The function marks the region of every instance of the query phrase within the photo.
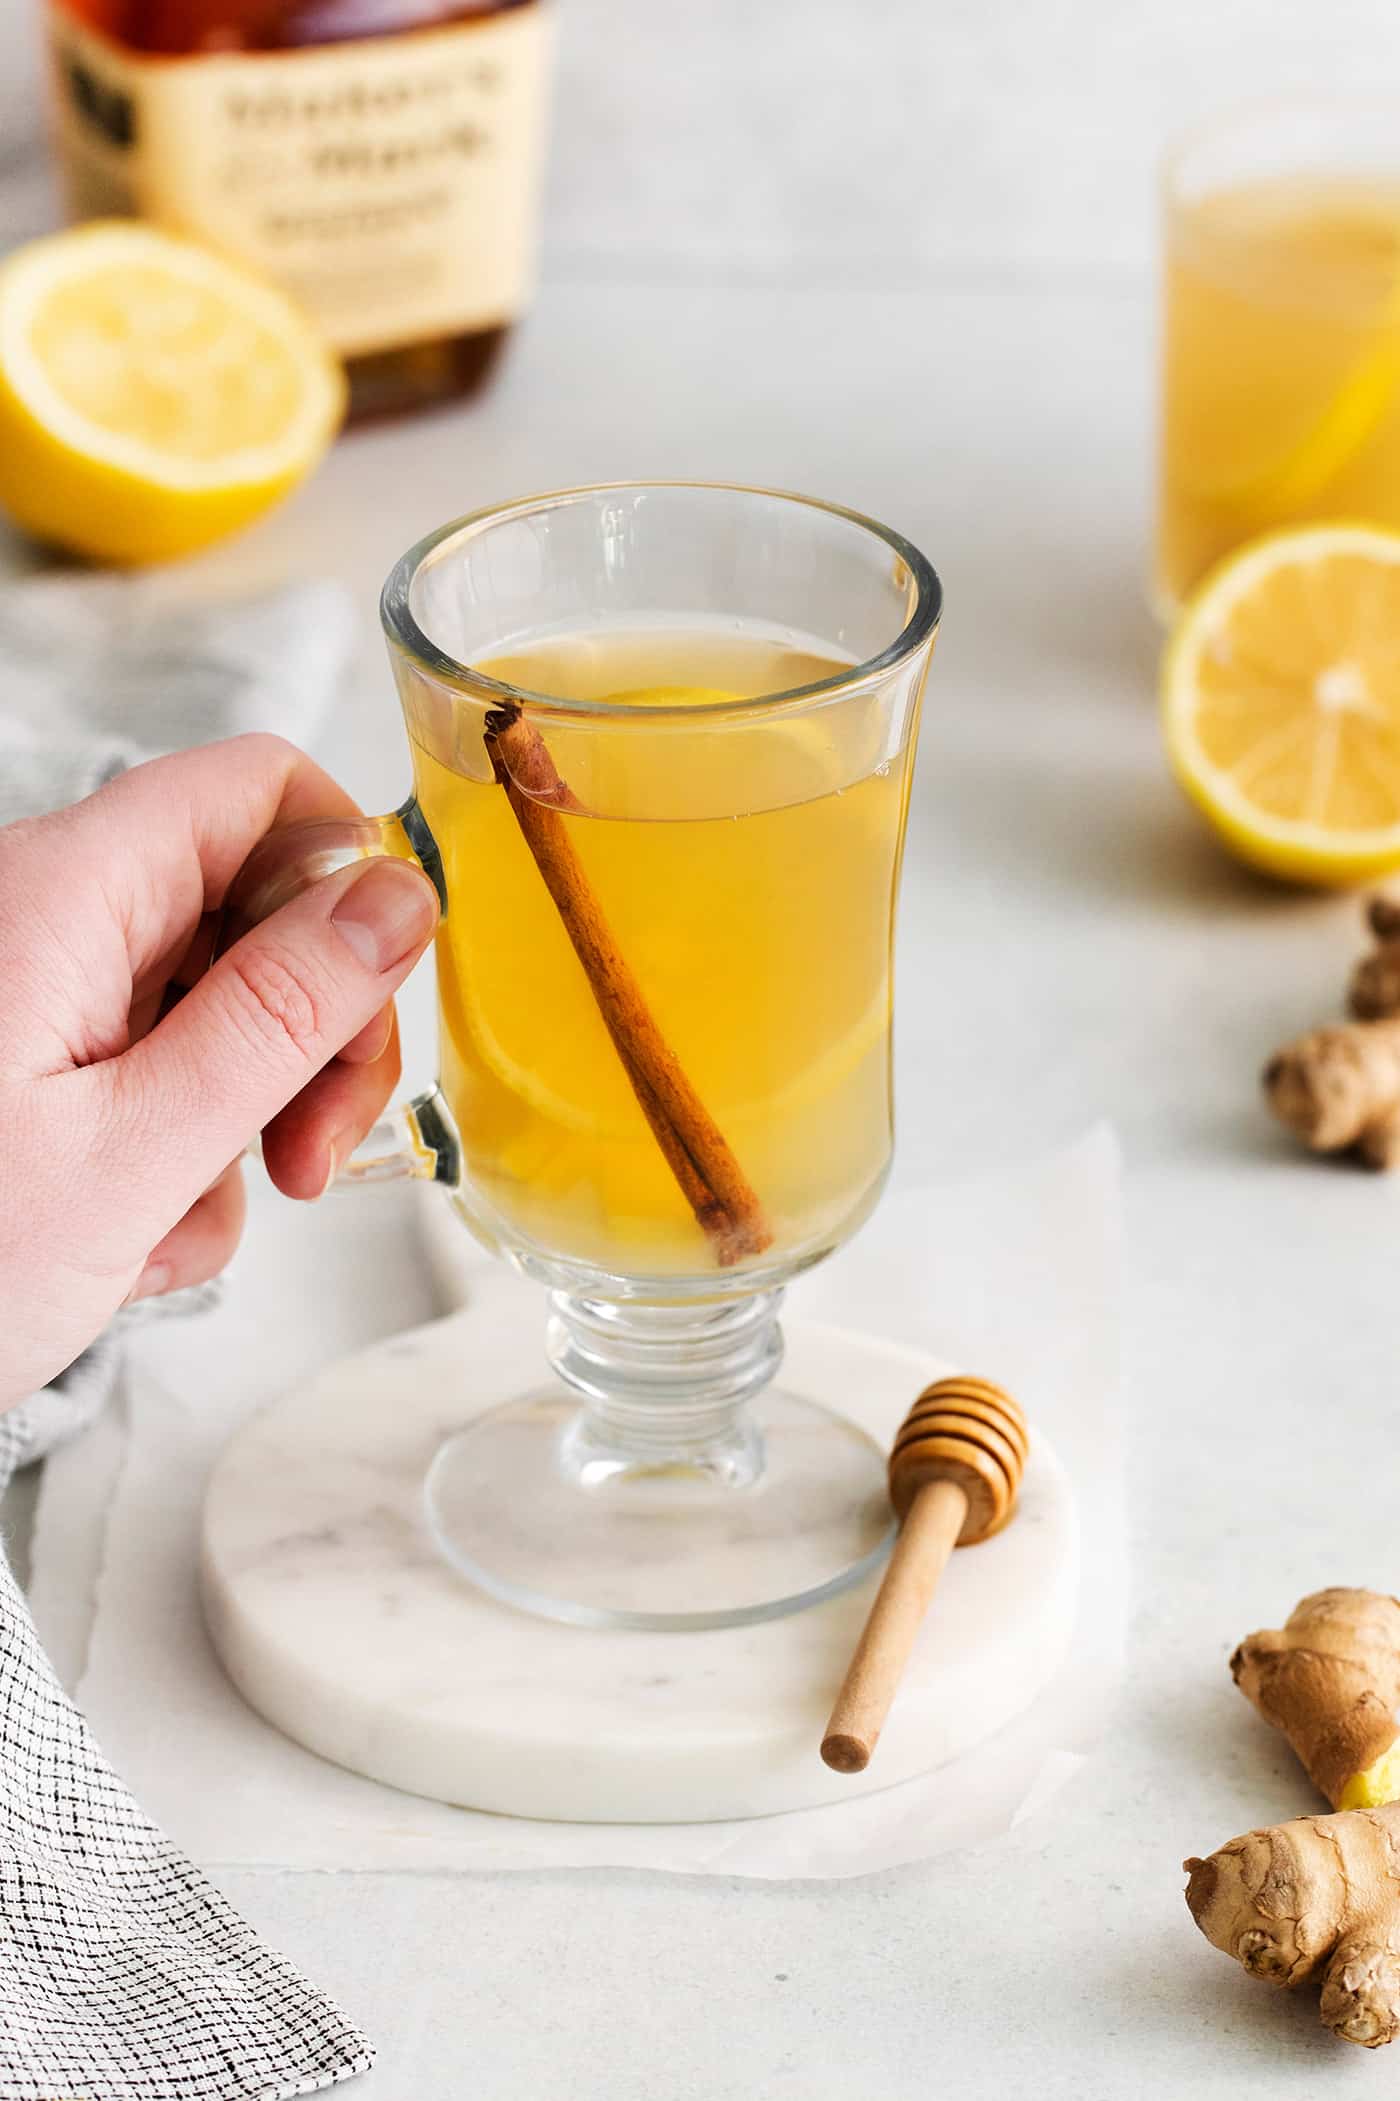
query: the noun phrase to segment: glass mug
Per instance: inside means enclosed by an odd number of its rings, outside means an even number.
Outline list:
[[[895,533],[843,509],[787,494],[713,484],[637,484],[572,490],[483,512],[435,531],[397,563],[383,591],[382,618],[412,751],[414,794],[393,817],[287,826],[259,844],[229,895],[230,930],[262,917],[308,881],[367,854],[415,856],[438,888],[439,1084],[382,1122],[341,1173],[345,1180],[434,1179],[481,1241],[551,1289],[546,1351],[557,1380],[474,1414],[466,1392],[442,1400],[469,1419],[439,1449],[426,1480],[426,1520],[442,1552],[474,1582],[516,1606],[583,1624],[658,1627],[731,1625],[792,1610],[854,1582],[880,1559],[891,1531],[882,1454],[855,1425],[777,1387],[782,1284],[848,1238],[875,1205],[891,1159],[891,941],[921,697],[939,616],[940,586],[926,559]]]
[[[1200,127],[1167,158],[1164,184],[1164,278],[1161,371],[1162,394],[1155,597],[1168,615],[1218,560],[1260,533],[1323,519],[1366,520],[1400,527],[1400,152],[1393,105],[1314,101],[1249,110]]]

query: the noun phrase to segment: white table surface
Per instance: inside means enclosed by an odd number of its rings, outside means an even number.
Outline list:
[[[843,1885],[761,1885],[609,1873],[434,1877],[236,1873],[221,1877],[233,1900],[362,2020],[381,2046],[366,2100],[712,2101],[1055,2097],[1085,2101],[1310,2093],[1387,2074],[1323,2034],[1311,2003],[1278,2000],[1204,1945],[1182,1905],[1181,1856],[1308,1805],[1306,1784],[1228,1684],[1232,1642],[1325,1581],[1398,1585],[1393,1455],[1400,1386],[1392,1335],[1400,1188],[1299,1158],[1258,1108],[1256,1070],[1275,1042],[1333,1009],[1358,940],[1356,904],[1281,893],[1231,867],[1165,779],[1151,706],[1157,637],[1142,606],[1152,318],[1142,275],[1006,269],[910,283],[884,266],[832,283],[750,281],[616,251],[593,266],[562,256],[494,391],[478,406],[348,438],[310,488],[242,541],[166,577],[177,597],[329,571],[348,578],[365,609],[362,660],[319,752],[368,805],[390,806],[406,780],[396,713],[374,631],[374,592],[389,562],[429,524],[495,498],[592,477],[702,474],[796,486],[873,510],[927,548],[947,587],[911,829],[901,943],[899,1043],[903,1164],[931,1174],[999,1163],[1111,1115],[1127,1148],[1130,1245],[1123,1405],[1130,1428],[1135,1630],[1120,1723],[1080,1780],[1002,1847]],[[302,1227],[309,1309],[321,1277],[364,1273],[366,1236],[395,1234],[392,1205],[308,1210]],[[323,1358],[429,1311],[396,1248],[379,1301],[331,1291],[313,1348]],[[409,1054],[426,1057],[427,988],[410,997]],[[1384,10],[1350,0],[1339,12],[1376,35]],[[1266,12],[1237,6],[1217,13],[1263,38]],[[246,1254],[244,1294],[256,1319],[257,1243]],[[1294,57],[1306,10],[1287,7]]]

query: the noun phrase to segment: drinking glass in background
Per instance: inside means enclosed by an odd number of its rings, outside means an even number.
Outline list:
[[[1159,501],[1154,586],[1157,605],[1168,616],[1222,557],[1261,533],[1327,518],[1400,526],[1400,141],[1394,105],[1305,103],[1234,114],[1192,132],[1168,157],[1164,183],[1165,248]]]

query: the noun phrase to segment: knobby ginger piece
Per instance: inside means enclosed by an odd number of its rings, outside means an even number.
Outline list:
[[[1400,1018],[1370,1023],[1354,1022],[1318,1028],[1285,1047],[1270,1062],[1262,1076],[1266,1097],[1277,1118],[1314,1151],[1337,1152],[1352,1148],[1366,1165],[1382,1170],[1400,1162]]]
[[[1400,1599],[1373,1591],[1335,1586],[1301,1599],[1282,1628],[1255,1632],[1237,1646],[1230,1665],[1234,1680],[1264,1718],[1284,1733],[1314,1784],[1340,1814],[1303,1818],[1243,1834],[1204,1859],[1187,1859],[1187,1904],[1206,1939],[1254,1975],[1285,1987],[1321,1980],[1321,2019],[1341,2037],[1371,2048],[1391,2041],[1400,2027],[1400,1748]]]
[[[1229,1663],[1234,1680],[1264,1719],[1283,1732],[1319,1792],[1337,1809],[1386,1804],[1400,1794],[1400,1730],[1395,1717],[1400,1704],[1400,1599],[1369,1590],[1337,1587],[1314,1593],[1298,1602],[1282,1629],[1254,1632],[1238,1645]]]
[[[1320,2017],[1339,2037],[1372,2048],[1392,2041],[1400,2025],[1400,1805],[1295,1820],[1238,1836],[1205,1859],[1188,1858],[1186,1901],[1199,1928],[1211,1944],[1240,1962],[1250,1974],[1285,1988],[1321,1981]]]
[[[1275,1116],[1310,1148],[1320,1152],[1350,1152],[1366,1166],[1382,1171],[1400,1164],[1400,900],[1380,895],[1369,902],[1367,916],[1377,946],[1355,967],[1348,992],[1353,1021],[1318,1027],[1283,1048],[1268,1062],[1263,1075],[1264,1093]]]
[[[1357,964],[1350,981],[1348,1002],[1352,1014],[1362,1020],[1382,1019],[1400,1014],[1400,899],[1381,895],[1370,900],[1367,910],[1368,925],[1376,938],[1376,947]]]

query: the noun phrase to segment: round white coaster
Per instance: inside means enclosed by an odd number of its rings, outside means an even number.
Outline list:
[[[874,1759],[862,1776],[834,1775],[818,1756],[823,1727],[878,1581],[786,1618],[734,1629],[665,1634],[571,1628],[514,1611],[471,1587],[438,1556],[423,1524],[422,1481],[439,1441],[475,1413],[540,1381],[544,1296],[503,1267],[474,1276],[471,1308],[345,1359],[253,1420],[230,1442],[213,1475],[204,1512],[202,1574],[207,1623],[227,1670],[251,1706],[290,1737],[339,1764],[402,1789],[474,1808],[536,1818],[619,1823],[723,1820],[803,1808],[872,1792],[951,1760],[1005,1727],[1057,1672],[1070,1638],[1076,1590],[1076,1521],[1069,1481],[1050,1447],[1034,1438],[1018,1518],[993,1540],[953,1555]],[[783,1383],[845,1412],[886,1443],[921,1386],[952,1368],[869,1337],[792,1322]]]

